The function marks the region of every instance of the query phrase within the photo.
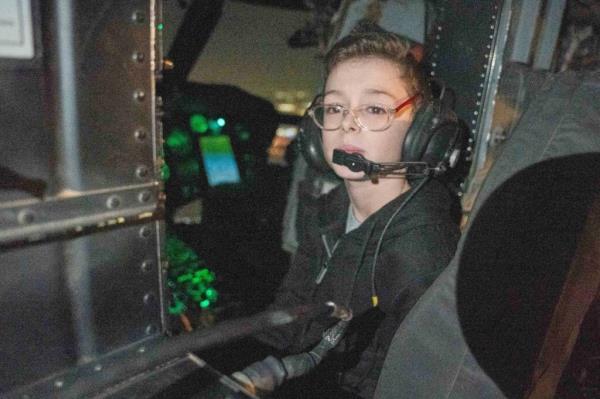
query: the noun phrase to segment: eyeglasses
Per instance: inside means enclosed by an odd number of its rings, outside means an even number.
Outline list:
[[[396,114],[403,109],[414,102],[421,94],[417,93],[395,107],[389,107],[378,103],[362,105],[351,110],[339,104],[330,104],[318,103],[310,107],[308,113],[319,127],[324,130],[336,130],[340,128],[347,114],[351,114],[354,120],[360,127],[369,131],[383,131],[390,127]]]

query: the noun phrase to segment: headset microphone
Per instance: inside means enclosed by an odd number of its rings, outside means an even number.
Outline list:
[[[332,161],[336,164],[345,166],[354,172],[363,172],[370,177],[375,177],[378,175],[387,175],[426,176],[440,172],[439,168],[432,168],[425,162],[403,162],[377,163],[367,159],[359,153],[348,153],[338,149],[334,149]]]

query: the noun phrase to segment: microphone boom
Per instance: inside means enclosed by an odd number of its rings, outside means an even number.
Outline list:
[[[368,176],[372,177],[390,175],[413,176],[427,176],[438,171],[438,168],[432,168],[425,162],[401,162],[379,163],[374,162],[367,159],[359,153],[348,153],[338,149],[334,149],[332,161],[336,164],[345,166],[354,172],[363,172]],[[418,170],[421,169],[421,171],[414,171],[414,169]]]

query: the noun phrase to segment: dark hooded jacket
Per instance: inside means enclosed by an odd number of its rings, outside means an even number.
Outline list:
[[[456,205],[456,198],[437,180],[429,180],[412,196],[417,185],[387,204],[368,218],[355,230],[345,233],[346,221],[350,203],[345,187],[341,185],[328,194],[316,200],[300,188],[301,200],[305,203],[298,217],[305,227],[300,238],[300,245],[292,263],[291,267],[277,293],[273,308],[284,308],[306,303],[322,303],[329,301],[350,306],[354,316],[343,340],[319,367],[318,375],[329,380],[333,378],[345,389],[367,398],[372,397],[386,352],[396,328],[421,295],[440,273],[452,257],[459,235],[459,228],[452,211]],[[320,341],[323,332],[336,321],[328,319],[290,325],[262,335],[258,338],[286,353],[297,353],[309,350]],[[372,260],[385,225],[400,205],[402,208],[392,220],[384,235],[375,267]],[[378,298],[378,306],[374,307],[371,300],[374,293]],[[319,275],[323,278],[317,283]]]

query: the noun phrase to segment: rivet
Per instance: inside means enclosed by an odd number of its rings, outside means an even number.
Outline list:
[[[491,35],[490,34],[489,39],[493,39],[493,35]]]
[[[19,224],[24,225],[29,224],[33,222],[35,218],[35,214],[30,210],[26,209],[19,211],[17,218]]]
[[[134,133],[134,137],[139,141],[143,141],[145,140],[147,136],[147,132],[146,130],[142,128],[137,128]]]
[[[57,380],[54,382],[54,386],[57,388],[62,388],[64,384],[65,383],[61,380]]]
[[[142,203],[145,203],[149,201],[151,197],[152,196],[150,191],[148,190],[144,190],[138,194],[138,201]]]
[[[437,64],[434,62],[432,63],[432,67],[436,67]]]
[[[440,34],[436,35],[436,40],[439,40],[440,39],[440,35],[438,35]]]
[[[141,354],[145,353],[146,350],[144,346],[141,346],[143,347],[138,348],[137,352]]]
[[[149,171],[147,167],[143,165],[141,165],[137,167],[135,173],[137,177],[141,179],[147,177],[149,173]]]
[[[439,30],[437,31],[441,31],[442,30],[442,26],[440,24],[437,29]]]
[[[433,71],[431,71],[430,74],[431,76],[435,76],[435,72]]]
[[[143,301],[145,305],[149,305],[154,303],[155,297],[156,296],[152,293],[146,293],[143,298]]]
[[[144,91],[140,89],[136,89],[133,94],[135,101],[136,99],[139,103],[140,102],[144,101],[145,97],[146,96]]]
[[[145,20],[145,14],[141,11],[134,11],[132,15],[132,21],[138,23],[143,23]]]
[[[110,209],[113,209],[119,207],[121,203],[121,199],[118,196],[114,195],[108,198],[106,202],[106,206]]]
[[[153,261],[149,260],[144,260],[146,261],[143,261],[140,267],[140,268],[143,273],[147,273],[148,272],[152,269],[154,265]]]
[[[94,371],[98,372],[102,370],[102,368],[103,368],[101,364],[96,364],[94,367]]]
[[[477,94],[478,97],[481,97],[481,94],[483,93],[479,92]]]
[[[151,231],[149,227],[145,226],[140,228],[139,233],[140,237],[146,239],[151,236]]]
[[[472,120],[472,123],[473,125],[476,124],[476,120]]]
[[[478,111],[476,111],[478,110],[474,111],[474,115],[478,115]]]
[[[138,51],[134,51],[132,55],[132,59],[136,62],[141,63],[143,62],[145,58],[145,54],[142,52]]]

